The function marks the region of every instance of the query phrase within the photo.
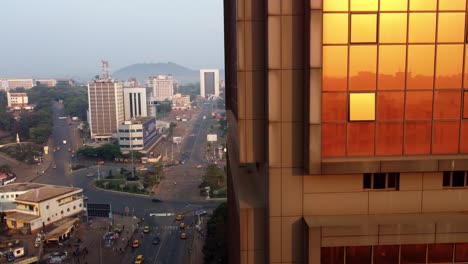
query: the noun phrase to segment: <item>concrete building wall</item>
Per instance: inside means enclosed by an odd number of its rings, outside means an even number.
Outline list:
[[[146,88],[130,87],[132,88],[123,88],[124,98],[123,100],[124,104],[125,120],[129,120],[135,117],[147,117],[147,103]]]
[[[47,201],[41,202],[39,205],[39,209],[40,221],[47,225],[48,225],[59,220],[79,213],[83,211],[84,205],[82,197],[82,191],[76,191],[78,192],[71,193],[54,198]]]
[[[219,77],[219,70],[217,69],[201,69],[200,72],[200,96],[205,97],[209,96],[210,95],[214,95],[219,96],[219,84],[220,86]]]
[[[153,77],[152,82],[150,80],[149,84],[153,83],[152,84],[153,90],[153,96],[155,96],[158,101],[172,100],[172,98],[174,94],[174,82],[173,77],[170,73],[169,75],[159,75],[155,77]]]

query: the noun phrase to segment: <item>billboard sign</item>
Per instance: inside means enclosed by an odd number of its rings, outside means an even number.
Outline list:
[[[143,123],[143,139],[144,145],[145,145],[156,137],[157,133],[156,126],[156,120],[154,117],[147,120],[147,121]]]
[[[210,142],[216,142],[217,140],[217,134],[207,134],[207,141]]]

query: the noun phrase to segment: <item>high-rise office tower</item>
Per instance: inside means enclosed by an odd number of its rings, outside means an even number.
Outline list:
[[[110,79],[98,79],[88,83],[89,121],[91,134],[91,138],[97,140],[110,139],[117,131],[119,123],[120,125],[124,120],[123,91],[121,82]]]
[[[200,95],[203,97],[207,97],[211,95],[219,96],[219,70],[217,69],[201,69],[200,72]]]
[[[466,28],[467,0],[309,0],[287,1],[260,0],[256,1],[224,0],[225,31],[226,102],[230,131],[228,141],[229,261],[235,263],[448,263],[468,261],[468,234],[466,230],[468,202],[468,95]]]
[[[147,117],[147,105],[146,88],[142,87],[133,87],[129,88],[123,88],[124,98],[124,104],[125,120],[129,120],[133,118],[140,117]]]
[[[172,74],[167,74],[169,75],[159,75],[155,77],[149,77],[148,84],[149,86],[153,88],[153,96],[155,96],[156,97],[158,101],[171,100],[174,93],[174,88],[173,84],[174,82]]]

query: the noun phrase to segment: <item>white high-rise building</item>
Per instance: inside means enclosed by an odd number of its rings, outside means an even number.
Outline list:
[[[219,96],[219,70],[217,69],[201,69],[200,72],[200,95],[203,97],[207,97],[211,95]]]
[[[146,88],[142,87],[130,87],[123,89],[124,95],[124,104],[125,120],[128,120],[139,117],[147,117],[147,103]]]
[[[99,79],[88,83],[88,91],[89,113],[88,118],[92,139],[111,139],[117,131],[118,127],[124,120],[123,88],[121,82],[110,79]]]
[[[167,74],[169,75],[159,75],[155,77],[151,77],[147,84],[152,84],[153,91],[153,95],[158,101],[171,100],[173,96],[174,92],[174,83],[172,74]]]

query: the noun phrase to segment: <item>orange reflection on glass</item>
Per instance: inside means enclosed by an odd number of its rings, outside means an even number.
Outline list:
[[[445,90],[443,91],[435,91],[434,100],[434,119],[440,120],[455,119],[459,119],[460,117],[461,94],[460,90],[450,91]]]
[[[351,2],[351,11],[377,11],[378,9],[378,0],[350,0]]]
[[[406,120],[432,120],[433,92],[431,91],[419,91],[415,92],[406,92]]]
[[[435,48],[434,45],[409,45],[408,52],[408,62],[407,85],[407,89],[433,89],[434,61],[434,52]]]
[[[380,43],[406,43],[407,21],[407,13],[381,13],[379,18],[380,22],[379,35],[380,33],[379,40]]]
[[[453,11],[458,10],[465,10],[466,8],[466,0],[439,0],[439,10],[449,10]]]
[[[323,11],[348,11],[348,0],[323,0]]]
[[[351,14],[351,43],[377,43],[377,14]]]
[[[350,93],[349,102],[349,121],[371,121],[375,120],[375,93]]]
[[[435,42],[436,17],[436,13],[410,13],[409,23],[409,43],[431,43]]]
[[[348,118],[347,99],[347,92],[337,93],[338,92],[328,93],[322,93],[322,122],[346,122]]]
[[[380,0],[380,11],[405,11],[407,10],[408,0]]]
[[[348,156],[367,156],[374,154],[375,122],[354,122],[348,124]]]
[[[461,132],[460,152],[466,154],[468,154],[468,121],[462,121],[461,127],[462,126]],[[468,249],[466,253],[467,253],[468,256]]]
[[[410,10],[413,11],[435,11],[436,9],[437,4],[437,0],[410,0]]]
[[[345,156],[346,136],[346,123],[342,124],[328,124],[324,123],[326,124],[322,124],[322,156],[325,157],[341,156]]]
[[[465,18],[465,13],[446,13],[440,12],[438,20],[438,42],[457,42],[464,43]]]
[[[390,120],[394,121],[398,120],[402,121],[404,116],[404,110],[405,92],[401,91],[402,92],[378,92],[377,97],[377,120],[382,121],[390,121]]]
[[[395,90],[400,90],[404,89],[405,83],[405,72],[406,50],[406,45],[381,45],[379,49],[379,59],[378,90],[390,89]]]
[[[438,45],[437,50],[436,78],[435,87],[438,88],[461,88],[462,77],[463,57],[463,45]]]
[[[351,46],[350,49],[349,89],[354,91],[361,90],[376,90],[376,79],[377,47],[373,45],[367,45],[365,46]]]
[[[464,91],[463,94],[464,98],[463,115],[463,119],[468,119],[468,91]],[[468,141],[468,137],[466,140]]]
[[[348,14],[331,14],[327,13],[323,15],[323,40],[324,44],[348,44]]]
[[[415,154],[429,154],[430,152],[431,138],[431,134],[432,122],[407,122],[405,126],[405,133],[404,154],[414,155]],[[425,254],[423,255],[425,260]]]
[[[468,52],[465,52],[465,59],[464,76],[464,88],[468,88]],[[465,49],[468,49],[468,45],[467,46],[466,44]]]
[[[433,134],[433,143],[432,154],[458,154],[459,133],[460,121],[438,121],[434,123]]]
[[[347,88],[347,61],[348,51],[347,53],[348,46],[323,46],[323,91],[345,91]]]
[[[395,123],[379,122],[376,128],[376,155],[402,155],[403,139],[403,123],[399,122]],[[397,257],[398,260],[398,254]]]

